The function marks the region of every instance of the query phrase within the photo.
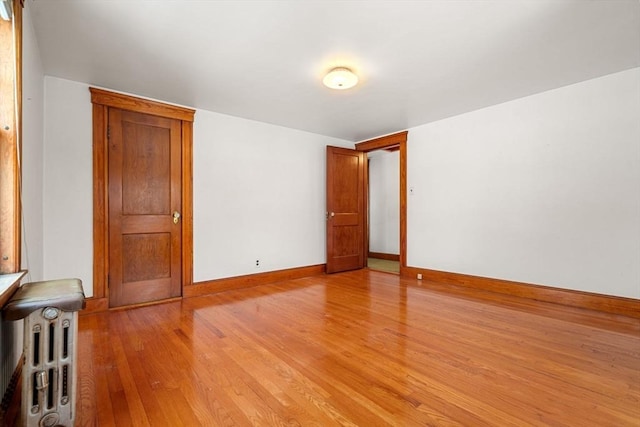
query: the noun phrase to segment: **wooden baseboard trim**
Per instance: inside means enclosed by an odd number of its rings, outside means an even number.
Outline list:
[[[108,298],[104,297],[100,298],[90,297],[85,300],[86,304],[85,309],[81,310],[79,313],[80,316],[85,315],[92,314],[109,310],[109,303]]]
[[[185,298],[210,294],[231,290],[275,283],[277,282],[313,276],[325,273],[325,264],[314,265],[261,273],[218,279],[194,283],[193,285],[185,286],[183,290],[183,296]]]
[[[282,281],[290,280],[317,275],[325,273],[325,264],[314,265],[294,268],[226,278],[200,282],[184,286],[183,291],[183,298],[205,295],[224,291],[274,283]],[[86,299],[86,308],[78,313],[81,315],[87,315],[106,311],[110,310],[108,298],[97,298],[91,297]],[[180,299],[175,299],[158,301],[141,305],[147,305],[167,302]],[[125,308],[131,308],[134,306],[122,307]]]
[[[178,296],[179,297],[173,297],[164,299],[148,301],[146,302],[120,306],[112,307],[107,308],[110,311],[120,311],[150,306],[169,303],[176,302],[182,300],[182,297]]]
[[[392,254],[375,252],[369,252],[367,257],[372,258],[381,259],[393,261],[398,261],[400,260],[400,256],[396,254]]]
[[[4,426],[9,427],[18,425],[18,421],[20,413],[20,405],[22,389],[22,369],[24,362],[24,354],[19,360],[17,365],[13,373],[0,405],[0,426]]]
[[[415,279],[420,272],[424,281],[430,281],[444,284],[460,286],[498,293],[580,308],[588,309],[636,318],[640,318],[640,300],[636,299],[592,293],[588,292],[503,280],[442,271],[411,267],[402,267],[400,276]]]

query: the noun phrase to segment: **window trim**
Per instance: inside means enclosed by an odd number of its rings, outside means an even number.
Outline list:
[[[12,21],[0,21],[0,52],[2,57],[14,57],[13,63],[0,64],[0,202],[0,273],[14,273],[19,271],[21,267],[21,178],[20,161],[21,157],[22,103],[22,18],[23,0],[13,0],[13,14]]]

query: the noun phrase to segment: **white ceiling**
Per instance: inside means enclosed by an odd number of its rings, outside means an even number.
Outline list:
[[[382,135],[506,101],[626,69],[640,66],[640,1],[532,0],[317,1],[313,0],[272,1],[142,0],[28,0],[46,74],[161,100],[355,141]],[[320,83],[327,70],[338,65],[351,67],[361,77],[359,86],[345,91],[331,91]]]

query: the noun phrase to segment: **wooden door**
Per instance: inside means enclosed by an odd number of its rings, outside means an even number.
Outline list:
[[[364,235],[365,227],[364,197],[365,185],[365,170],[366,154],[362,152],[348,149],[327,146],[327,208],[326,245],[327,251],[326,272],[331,273],[357,269],[365,267]]]
[[[110,108],[108,113],[109,129],[108,143],[109,255],[109,298],[111,307],[161,300],[181,295],[182,242],[181,223],[181,120]]]

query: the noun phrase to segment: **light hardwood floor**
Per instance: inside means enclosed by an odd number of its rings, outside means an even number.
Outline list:
[[[640,320],[459,288],[419,282],[365,269],[360,271],[319,276],[157,305],[80,317],[78,425],[85,426],[335,426],[428,426],[640,426]]]

